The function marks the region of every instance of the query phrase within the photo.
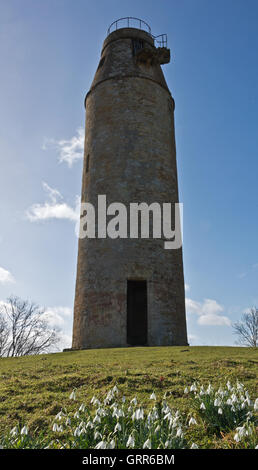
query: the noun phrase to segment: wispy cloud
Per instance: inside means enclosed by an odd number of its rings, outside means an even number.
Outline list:
[[[202,302],[198,302],[193,300],[189,298],[186,298],[186,307],[187,313],[197,314],[198,318],[197,322],[201,325],[220,326],[224,325],[229,326],[232,324],[229,318],[220,314],[224,309],[216,300],[212,299],[206,299]]]
[[[0,267],[0,283],[4,284],[8,283],[12,283],[16,281],[15,280],[12,274],[7,270],[2,267]]]
[[[65,162],[71,168],[74,163],[79,160],[83,158],[84,142],[84,129],[81,127],[77,129],[76,134],[70,139],[66,140],[64,139],[60,140],[50,139],[46,139],[42,147],[43,150],[47,150],[49,148],[53,147],[57,150],[59,162]]]
[[[26,217],[32,222],[43,220],[52,219],[65,219],[69,220],[73,222],[77,222],[79,215],[79,202],[77,197],[75,208],[72,207],[63,201],[63,197],[58,190],[50,187],[47,183],[43,182],[43,188],[47,194],[48,200],[42,204],[33,204],[26,212]]]

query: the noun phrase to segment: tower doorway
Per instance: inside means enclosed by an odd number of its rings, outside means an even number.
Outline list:
[[[148,339],[147,330],[147,281],[138,281],[128,280],[127,283],[127,343],[133,346],[140,346],[147,345],[147,337]]]

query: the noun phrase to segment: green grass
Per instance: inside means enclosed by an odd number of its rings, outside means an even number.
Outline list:
[[[165,391],[170,392],[169,401],[173,407],[185,413],[192,412],[188,398],[184,393],[184,388],[197,381],[206,385],[210,382],[214,385],[225,384],[228,379],[233,383],[238,379],[246,386],[252,399],[257,398],[257,370],[258,358],[257,349],[230,347],[156,347],[142,348],[132,348],[88,350],[18,358],[0,358],[0,434],[5,434],[12,426],[27,424],[31,433],[50,429],[50,424],[61,407],[76,409],[77,404],[69,399],[70,392],[76,388],[77,402],[88,404],[93,395],[103,398],[115,383],[127,398],[136,395],[143,404],[149,404],[149,397],[153,390],[158,397],[162,397]],[[215,448],[222,436],[208,436],[204,425],[193,430],[195,443]],[[225,445],[229,439],[225,436]]]

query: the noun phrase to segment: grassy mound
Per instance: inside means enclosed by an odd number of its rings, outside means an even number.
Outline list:
[[[128,400],[136,395],[139,402],[144,406],[149,404],[150,394],[154,391],[159,401],[166,391],[169,395],[169,403],[174,409],[186,414],[195,414],[195,409],[191,407],[188,396],[184,393],[185,387],[189,387],[194,382],[198,382],[207,387],[210,381],[214,386],[225,385],[229,379],[233,384],[238,380],[244,384],[253,400],[257,397],[257,367],[258,361],[257,350],[244,348],[222,347],[168,347],[89,350],[18,358],[0,358],[0,433],[4,434],[14,426],[27,424],[32,434],[40,431],[49,432],[55,417],[62,407],[77,410],[77,404],[69,399],[72,390],[76,388],[76,399],[81,403],[89,404],[94,394],[101,400],[115,384]],[[233,438],[230,434],[207,433],[206,423],[199,420],[199,425],[192,430],[192,437],[199,446],[212,447],[235,446]]]

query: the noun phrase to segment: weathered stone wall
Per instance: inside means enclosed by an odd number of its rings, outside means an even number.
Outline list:
[[[174,133],[174,102],[167,87],[160,65],[155,62],[151,64],[138,63],[136,57],[132,53],[132,35],[148,41],[148,46],[154,50],[152,38],[143,31],[125,28],[110,34],[104,43],[101,65],[97,71],[90,91],[86,98],[86,118],[85,153],[82,186],[82,201],[92,202],[97,208],[97,197],[101,194],[107,194],[107,204],[114,202],[123,202],[128,208],[131,202],[145,202],[149,204],[153,202],[178,202],[178,195],[176,157]],[[142,239],[96,239],[79,239],[77,276],[74,315],[73,348],[83,348],[127,346],[126,324],[127,320],[127,279],[147,280],[148,288],[148,345],[187,345],[182,250],[164,250],[164,240]],[[89,171],[86,172],[87,155],[89,155]]]

